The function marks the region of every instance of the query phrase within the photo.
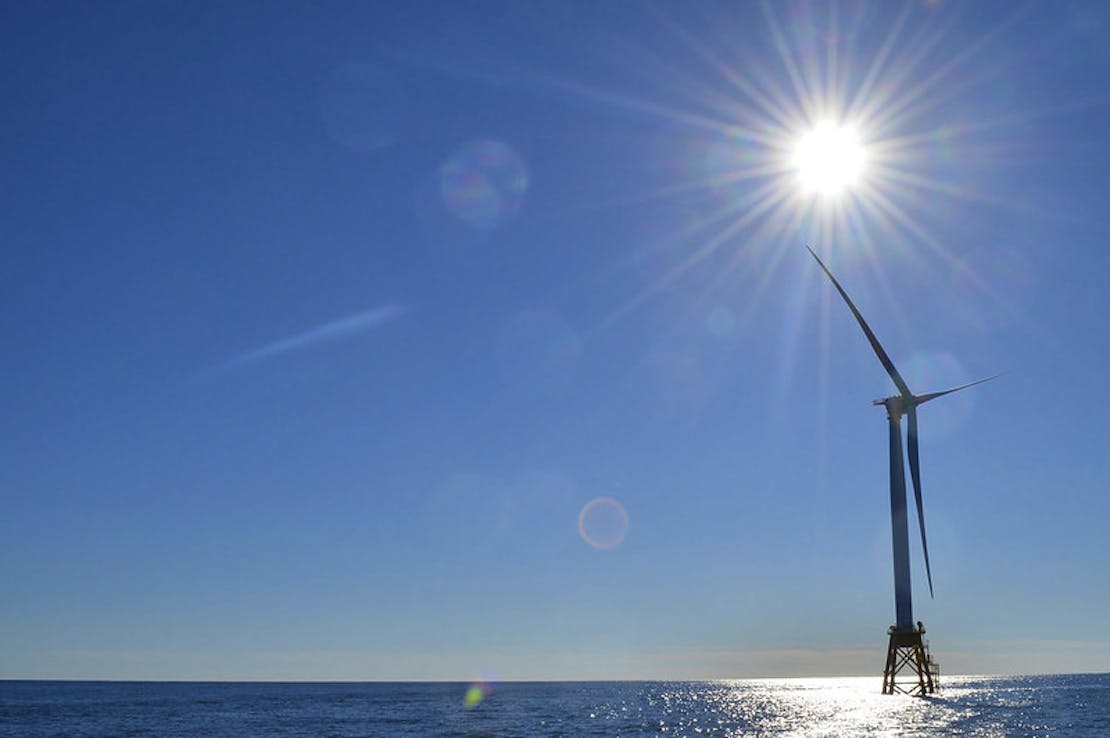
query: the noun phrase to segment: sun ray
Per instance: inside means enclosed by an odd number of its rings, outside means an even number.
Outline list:
[[[870,258],[865,262],[873,276],[873,280],[880,292],[887,322],[892,322],[896,325],[901,336],[911,335],[911,328],[904,307],[904,302],[897,297],[883,260],[874,258]]]
[[[814,49],[813,41],[817,35],[812,19],[812,7],[807,5],[794,6],[795,40],[794,48],[798,62],[799,72],[803,92],[800,96],[803,102],[803,109],[809,121],[814,122],[816,118],[826,116],[827,112],[823,105],[824,87],[821,70]],[[784,37],[780,50],[780,54],[788,52],[790,39]]]
[[[763,0],[759,5],[772,64],[759,64],[753,47],[715,46],[694,19],[654,5],[652,19],[675,41],[694,72],[656,49],[614,39],[614,54],[628,69],[661,85],[659,97],[565,80],[542,79],[544,86],[672,125],[678,135],[689,130],[694,155],[684,162],[680,176],[592,202],[589,211],[682,197],[693,207],[681,222],[637,249],[658,272],[621,297],[587,333],[593,337],[665,290],[708,302],[739,281],[746,289],[738,324],[747,325],[765,299],[793,248],[804,234],[828,252],[873,271],[878,293],[891,308],[892,275],[904,269],[955,269],[961,263],[959,246],[945,246],[936,235],[936,203],[946,209],[968,201],[1016,210],[1014,199],[982,190],[975,178],[946,179],[954,145],[990,164],[1004,164],[1012,146],[987,135],[1028,118],[1029,113],[973,116],[944,123],[937,106],[985,83],[982,59],[1000,64],[990,56],[991,43],[1018,14],[977,34],[956,55],[941,56],[948,32],[960,21],[954,16],[924,14],[908,5],[876,15],[884,25],[876,30],[841,6],[779,5]],[[857,130],[867,169],[846,174],[835,198],[798,185],[796,147],[808,130],[822,126]],[[729,36],[730,18],[717,22],[706,16],[714,32]],[[702,192],[712,207],[697,207]],[[693,271],[705,262],[714,268]]]
[[[952,264],[958,259],[949,250],[927,231],[925,227],[916,221],[909,215],[890,201],[885,194],[876,191],[872,193],[873,201],[879,209],[886,213],[922,244],[926,246],[937,256]],[[913,254],[912,250],[906,253]]]
[[[826,109],[835,109],[841,107],[844,92],[840,75],[840,56],[837,52],[840,38],[839,19],[835,4],[829,4],[828,9],[828,20],[831,38],[826,47],[827,82],[829,99],[825,101]]]
[[[746,326],[752,318],[761,298],[777,273],[779,265],[789,252],[786,248],[763,249],[770,256],[770,260],[762,264],[762,268],[755,271],[755,287],[749,295],[745,309],[737,322],[741,326]],[[754,254],[751,246],[744,249],[738,249],[733,253],[731,261],[717,273],[707,286],[706,292],[711,292],[735,276],[735,270],[739,268],[742,258],[753,258],[759,254]],[[767,242],[777,225],[766,219],[758,225],[750,240],[752,244]]]
[[[1008,26],[1016,21],[1024,11],[1019,9],[944,63],[925,78],[904,91],[897,100],[892,100],[889,105],[882,108],[884,115],[876,119],[881,124],[896,127],[905,123],[906,119],[915,117],[911,114],[903,118],[903,110],[916,103],[928,100],[930,104],[935,104],[937,98],[932,93],[933,88],[946,80],[952,72],[965,64]],[[958,86],[949,85],[947,90],[941,96],[958,94]]]
[[[949,184],[893,167],[876,165],[877,173],[881,175],[884,181],[894,184],[902,184],[915,188],[947,196],[964,201],[972,201],[991,205],[1014,212],[1028,212],[1028,206],[1013,203],[1003,198]]]
[[[593,90],[593,97],[613,95],[610,101],[643,112],[651,112],[676,122],[693,122],[708,130],[726,131],[737,126],[736,120],[765,118],[771,126],[776,123],[767,106],[756,96],[752,96],[753,106],[745,105],[734,97],[713,89],[701,76],[683,73],[670,64],[665,63],[662,56],[643,47],[631,44],[619,36],[611,35],[606,38],[610,46],[620,48],[619,58],[627,65],[632,60],[631,68],[640,69],[650,66],[653,70],[653,79],[665,81],[669,89],[690,98],[699,105],[711,107],[717,102],[722,119],[700,116],[673,107],[625,96]],[[727,68],[710,54],[676,23],[665,15],[661,9],[655,8],[654,16],[716,71],[723,74]],[[754,88],[747,86],[744,94],[755,93]],[[565,86],[580,87],[577,83],[564,82]],[[732,81],[737,82],[742,79],[733,73]]]
[[[714,55],[689,32],[672,19],[663,15],[661,8],[655,8],[656,12],[674,33],[697,55],[740,92],[748,96],[764,114],[769,115],[778,126],[788,127],[791,120],[796,120],[797,116],[766,95],[744,76]],[[721,96],[721,99],[729,101],[727,105],[721,106],[725,110],[729,110],[737,105],[734,99]]]
[[[619,107],[638,112],[651,114],[672,122],[688,124],[698,129],[718,133],[727,133],[733,127],[724,122],[682,110],[660,103],[620,94],[582,83],[563,80],[551,80],[550,84],[556,88],[585,98],[592,99]]]
[[[874,241],[862,220],[863,215],[859,208],[853,208],[847,213],[848,229],[853,235],[854,239],[860,244],[860,251],[869,259],[873,259],[876,251],[874,247]]]
[[[931,53],[935,51],[943,39],[943,32],[933,31],[913,37],[912,43],[900,49],[898,62],[883,68],[874,83],[878,88],[869,90],[862,99],[857,113],[868,120],[878,129],[889,130],[896,127],[889,119],[892,108],[900,105],[899,101],[921,102],[923,98],[906,90],[907,84]],[[862,102],[869,97],[870,103]]]
[[[765,186],[753,205],[738,219],[730,223],[715,236],[696,249],[685,259],[654,283],[635,295],[603,319],[595,330],[599,331],[608,327],[623,317],[630,311],[641,304],[650,296],[670,286],[701,260],[716,250],[727,240],[789,196],[776,187]]]
[[[654,189],[627,194],[592,203],[578,212],[595,212],[668,198],[687,193],[710,190],[751,180],[763,180],[782,173],[781,165],[770,163],[763,164],[721,173],[713,176],[691,179],[671,185],[658,187]],[[737,208],[735,203],[721,209],[727,213]]]
[[[788,45],[787,40],[772,11],[767,0],[762,0],[760,6],[780,59],[789,76],[796,96],[802,110],[806,113],[812,114],[813,109],[812,98],[802,75],[788,52]]]
[[[891,29],[887,34],[872,62],[865,77],[847,106],[848,116],[853,117],[863,117],[866,112],[859,107],[872,94],[873,88],[879,76],[887,67],[887,62],[908,20],[913,5],[906,3]]]

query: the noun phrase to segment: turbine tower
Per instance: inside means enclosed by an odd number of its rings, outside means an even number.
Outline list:
[[[887,412],[889,436],[890,499],[892,528],[896,623],[888,629],[889,639],[882,692],[889,695],[896,692],[919,695],[930,694],[935,691],[939,670],[929,653],[922,636],[925,631],[923,625],[913,620],[906,491],[901,430],[901,418],[907,416],[907,449],[930,596],[934,594],[925,528],[921,488],[916,407],[929,401],[995,378],[991,377],[947,390],[919,395],[913,394],[870,328],[843,288],[814,251],[806,246],[846,303],[862,329],[875,353],[900,393],[874,402],[874,406],[885,406]],[[911,674],[909,681],[896,678],[905,670]]]

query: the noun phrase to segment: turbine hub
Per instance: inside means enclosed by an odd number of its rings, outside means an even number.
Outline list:
[[[873,405],[878,406],[885,406],[890,417],[896,419],[900,419],[908,410],[911,406],[914,400],[912,396],[908,397],[899,395],[889,397],[873,401]]]

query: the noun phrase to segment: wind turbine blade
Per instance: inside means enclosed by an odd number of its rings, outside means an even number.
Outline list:
[[[907,412],[908,441],[907,445],[910,469],[919,524],[920,535],[923,549],[930,594],[933,597],[933,585],[931,577],[931,569],[926,536],[920,477],[918,441],[916,408],[911,404]]]
[[[807,248],[829,278],[852,312],[865,334],[877,356],[903,397],[912,397],[912,393],[904,380],[862,316],[839,283],[829,270],[808,244]]]
[[[919,405],[936,398],[962,390],[994,379],[1003,375],[1000,373],[990,377],[939,392],[927,393],[916,397],[914,404]]]

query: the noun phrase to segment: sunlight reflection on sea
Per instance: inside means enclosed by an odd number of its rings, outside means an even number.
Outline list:
[[[880,677],[659,682],[274,683],[0,682],[0,722],[14,738],[36,735],[191,735],[265,737],[287,735],[369,736],[633,736],[686,737],[795,736],[807,738],[838,736],[1046,736],[1074,738],[1110,735],[1110,675],[1061,675],[1024,677],[950,677],[943,680],[942,693],[928,699],[879,695]]]

